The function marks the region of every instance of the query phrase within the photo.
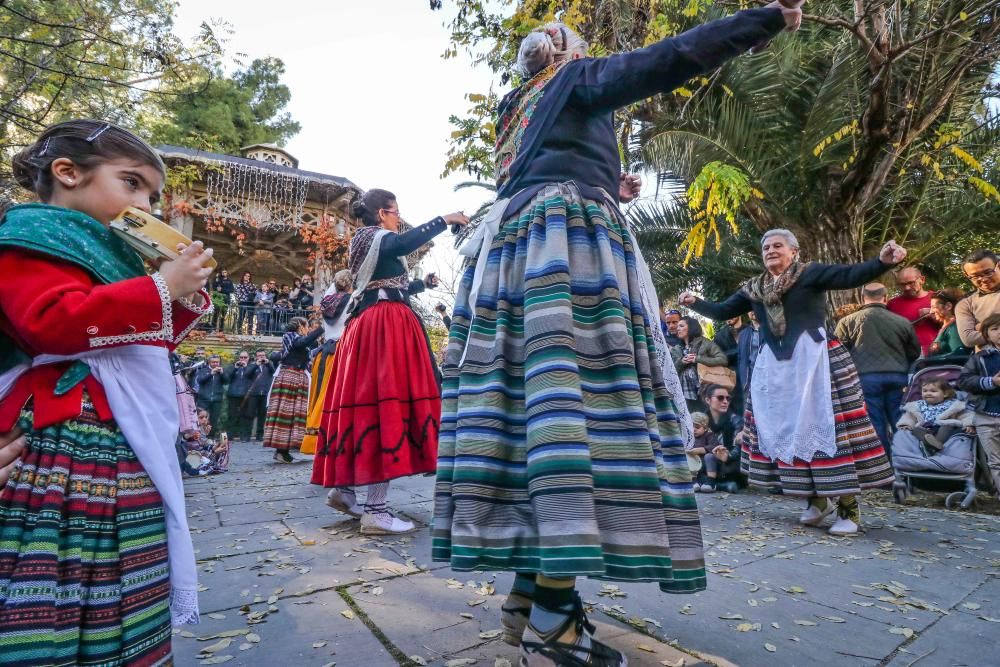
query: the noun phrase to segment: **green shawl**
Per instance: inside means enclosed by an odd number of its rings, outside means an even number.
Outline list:
[[[0,221],[0,248],[9,247],[24,249],[73,264],[85,270],[101,283],[107,284],[146,275],[144,264],[140,256],[106,226],[82,212],[40,203],[14,205]],[[0,333],[0,374],[25,360],[26,356],[7,335]],[[5,280],[14,279],[8,276]]]

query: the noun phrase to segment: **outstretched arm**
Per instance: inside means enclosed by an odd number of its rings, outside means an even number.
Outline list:
[[[573,92],[573,103],[599,110],[612,110],[673,89],[695,76],[712,71],[731,59],[771,39],[789,26],[781,9],[776,6],[742,11],[730,17],[706,23],[675,37],[668,38],[644,48],[626,53],[599,58],[588,59],[582,63],[583,70]]]

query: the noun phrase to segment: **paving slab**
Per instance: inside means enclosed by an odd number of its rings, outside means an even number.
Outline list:
[[[259,636],[260,641],[256,643],[247,642],[245,634],[238,637],[227,647],[214,655],[232,655],[233,659],[224,664],[263,667],[287,665],[318,667],[336,662],[340,666],[390,667],[399,664],[373,634],[357,618],[349,619],[340,613],[350,608],[335,590],[314,593],[307,597],[279,600],[275,605],[279,611],[267,615],[262,623],[248,625],[246,616],[230,611],[222,613],[223,619],[214,619],[203,613],[201,625],[188,627],[183,632],[194,632],[197,637],[207,637],[229,630],[248,630]],[[173,644],[178,667],[192,667],[199,664],[199,651],[220,641],[216,639],[201,641],[175,633]],[[248,643],[250,648],[239,650]]]

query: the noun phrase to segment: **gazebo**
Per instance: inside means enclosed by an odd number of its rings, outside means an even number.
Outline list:
[[[240,157],[168,145],[159,146],[158,151],[169,168],[163,207],[163,219],[190,238],[203,241],[213,248],[220,268],[227,270],[235,282],[244,271],[251,271],[255,284],[274,279],[280,284],[289,283],[305,274],[313,275],[318,291],[326,288],[334,271],[346,265],[346,245],[355,222],[349,214],[350,203],[362,193],[361,189],[346,178],[298,169],[297,159],[282,148],[271,144],[255,144],[242,148]]]

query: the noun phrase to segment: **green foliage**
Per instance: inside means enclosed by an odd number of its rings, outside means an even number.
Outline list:
[[[810,0],[806,20],[799,34],[779,36],[763,53],[734,60],[719,70],[691,80],[674,93],[636,104],[615,115],[629,169],[657,169],[662,180],[679,179],[682,191],[698,181],[709,187],[692,190],[693,215],[686,204],[633,207],[630,213],[644,243],[652,243],[661,288],[681,280],[707,290],[735,281],[745,259],[759,271],[755,240],[764,229],[781,226],[797,232],[807,258],[848,262],[869,256],[890,237],[905,244],[930,276],[949,282],[959,249],[996,243],[996,222],[1000,215],[1000,127],[995,97],[1000,90],[990,79],[1000,64],[1000,0]],[[517,41],[538,22],[559,16],[581,31],[595,53],[631,50],[751,4],[742,0],[562,0],[525,0],[491,3],[455,0],[443,4],[459,9],[450,23],[453,52],[464,51],[493,68],[503,84],[509,81]],[[680,269],[677,249],[695,249],[689,269]],[[458,154],[474,157],[468,133]],[[451,154],[451,169],[473,165]],[[703,253],[711,241],[719,254]]]
[[[190,88],[164,102],[162,120],[149,116],[153,142],[196,147],[201,149],[226,153],[236,153],[240,147],[256,143],[274,143],[282,145],[291,137],[298,133],[301,127],[284,109],[290,100],[290,90],[280,81],[285,69],[283,62],[276,58],[255,59],[246,69],[238,71],[231,77],[223,77],[216,69],[208,83]]]
[[[194,43],[185,44],[173,34],[173,3],[166,0],[45,0],[10,0],[0,3],[0,180],[0,195],[8,196],[14,191],[9,176],[9,155],[30,143],[47,124],[73,117],[102,117],[132,127],[145,100],[171,96],[180,88],[193,88],[205,82],[205,65],[216,60],[223,49],[213,27],[204,24]]]

